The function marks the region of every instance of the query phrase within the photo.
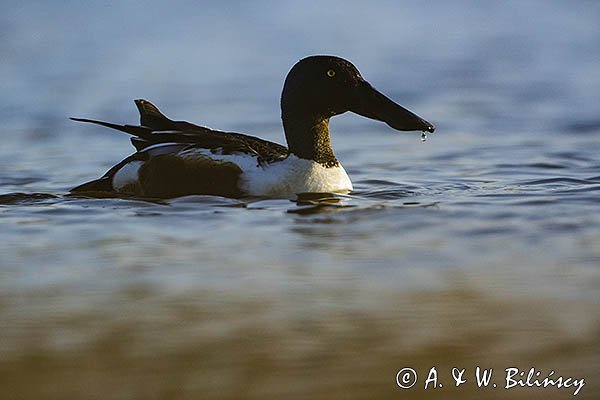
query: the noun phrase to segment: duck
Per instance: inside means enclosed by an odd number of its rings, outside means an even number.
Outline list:
[[[354,189],[350,178],[332,150],[329,128],[330,118],[350,111],[367,118],[383,122],[398,131],[411,131],[434,132],[434,125],[385,96],[364,79],[359,71],[351,62],[340,57],[328,55],[314,55],[302,59],[293,66],[285,79],[280,101],[282,122],[287,146],[240,133],[219,131],[184,121],[171,120],[149,101],[140,98],[134,101],[140,115],[140,125],[124,125],[84,118],[70,118],[75,121],[96,124],[129,134],[136,151],[112,167],[101,177],[73,188],[70,193],[78,195],[105,193],[120,196],[167,199],[190,195],[212,195],[233,198],[256,197],[288,197],[303,193],[349,193]]]

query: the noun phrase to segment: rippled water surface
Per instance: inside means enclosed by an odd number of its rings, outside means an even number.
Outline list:
[[[597,398],[600,393],[600,300],[600,9],[595,2],[395,2],[372,4],[334,1],[326,4],[152,2],[123,4],[32,2],[5,7],[0,16],[1,125],[0,172],[0,390],[6,398],[113,398],[117,399],[280,398],[572,398],[574,388],[504,388],[504,368],[515,367],[586,380],[577,398]],[[418,133],[398,133],[380,123],[352,115],[337,116],[331,122],[333,148],[354,182],[355,191],[347,195],[303,195],[296,199],[228,199],[206,195],[155,202],[136,199],[72,197],[68,188],[97,177],[132,151],[126,135],[68,121],[70,115],[133,123],[138,119],[132,98],[148,98],[171,117],[284,142],[277,103],[285,74],[298,59],[313,53],[336,54],[352,60],[374,86],[437,125],[437,132],[422,143]],[[420,375],[416,387],[400,390],[395,381],[397,371],[410,366]],[[476,388],[474,367],[493,368],[498,388]],[[430,367],[437,367],[442,388],[423,390]],[[469,381],[456,389],[450,368],[465,368]]]

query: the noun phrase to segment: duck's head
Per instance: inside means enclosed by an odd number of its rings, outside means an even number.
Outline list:
[[[391,127],[400,131],[421,131],[434,132],[434,125],[396,103],[378,91],[362,77],[357,68],[347,60],[335,56],[317,55],[302,59],[292,67],[286,78],[281,99],[282,116],[285,124],[286,119],[308,118],[316,120],[329,118],[350,111],[360,115],[387,123]]]

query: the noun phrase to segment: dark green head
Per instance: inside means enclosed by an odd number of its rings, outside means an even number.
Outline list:
[[[282,117],[285,126],[288,119],[292,120],[303,119],[312,120],[316,122],[350,111],[369,118],[385,122],[392,128],[402,131],[423,131],[434,132],[435,126],[394,102],[371,86],[361,75],[355,66],[347,60],[333,56],[318,55],[305,58],[294,65],[286,77],[281,99]]]

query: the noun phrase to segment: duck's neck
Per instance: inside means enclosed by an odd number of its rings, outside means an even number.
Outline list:
[[[339,163],[334,154],[331,145],[329,131],[329,118],[301,118],[289,113],[284,113],[282,117],[285,134],[290,153],[302,158],[312,160],[326,167],[337,167]]]

